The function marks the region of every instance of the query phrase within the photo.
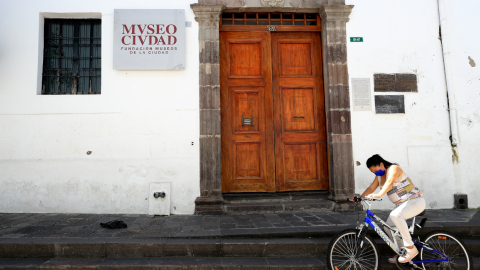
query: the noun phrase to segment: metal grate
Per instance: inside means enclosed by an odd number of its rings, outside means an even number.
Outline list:
[[[313,25],[311,26],[317,25],[317,14],[303,13],[222,13],[222,25],[300,25],[304,26]]]
[[[44,38],[44,53],[42,83],[42,94],[48,95],[61,94],[101,94],[101,19],[45,19]]]

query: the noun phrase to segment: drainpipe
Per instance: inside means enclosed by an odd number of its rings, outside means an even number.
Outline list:
[[[455,147],[458,145],[459,141],[457,126],[456,107],[455,105],[453,92],[451,82],[450,57],[450,51],[448,46],[447,29],[446,23],[445,0],[438,0],[439,15],[440,23],[440,30],[442,49],[444,64],[445,75],[446,79],[447,97],[448,108],[449,112],[452,150],[454,151],[454,155],[456,155]]]
[[[440,24],[440,41],[441,41],[445,75],[447,92],[447,100],[449,115],[451,138],[450,136],[451,143],[454,177],[454,191],[458,194],[464,193],[464,190],[462,182],[460,167],[455,165],[459,160],[457,152],[457,147],[459,143],[459,139],[457,125],[457,120],[455,98],[453,92],[450,59],[450,52],[448,40],[448,32],[446,12],[446,0],[438,0],[438,4]]]

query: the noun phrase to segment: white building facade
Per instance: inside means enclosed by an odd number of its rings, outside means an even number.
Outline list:
[[[151,183],[168,183],[169,214],[191,214],[195,212],[197,198],[202,197],[201,167],[205,158],[200,147],[202,136],[201,74],[214,72],[215,65],[202,66],[201,52],[204,48],[198,21],[201,14],[191,9],[192,1],[119,1],[107,0],[101,1],[7,0],[1,2],[0,77],[0,212],[17,213],[117,213],[148,214],[152,197]],[[355,192],[360,193],[373,181],[373,175],[365,165],[366,158],[378,153],[391,162],[397,162],[423,191],[429,208],[453,208],[455,194],[467,194],[469,207],[480,207],[480,172],[475,166],[480,160],[480,72],[477,64],[480,60],[480,33],[469,30],[480,22],[472,12],[480,7],[477,1],[432,0],[424,1],[384,1],[376,0],[318,1],[319,5],[300,2],[304,7],[282,2],[248,1],[239,6],[238,1],[204,1],[197,4],[218,6],[225,2],[221,12],[282,13],[292,12],[309,14],[318,6],[353,5],[346,27],[346,40],[351,121],[351,157],[345,157],[354,171],[348,180],[354,184]],[[170,9],[185,10],[185,66],[178,70],[134,70],[114,68],[114,22],[116,9]],[[101,19],[101,78],[99,94],[69,94],[47,95],[42,92],[44,68],[45,21],[55,19]],[[375,92],[375,74],[412,74],[416,76],[417,91],[409,92],[397,91]],[[375,99],[379,96],[403,95],[404,113],[377,113]],[[352,82],[357,79],[367,80],[369,108],[356,109],[358,93]],[[329,189],[333,187],[332,159],[329,159]],[[329,52],[324,45],[324,71]],[[352,37],[362,37],[363,42],[351,42]],[[390,204],[384,201],[380,208],[391,208]]]

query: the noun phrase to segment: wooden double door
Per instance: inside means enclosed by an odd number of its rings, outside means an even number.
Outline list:
[[[222,167],[222,192],[274,192],[304,190],[325,190],[329,188],[327,158],[321,41],[319,32],[220,32],[221,101]]]

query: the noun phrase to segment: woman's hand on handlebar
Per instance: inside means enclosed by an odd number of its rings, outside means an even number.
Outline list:
[[[360,197],[355,197],[357,196],[353,197],[349,199],[348,200],[352,202],[358,203],[363,199]]]

